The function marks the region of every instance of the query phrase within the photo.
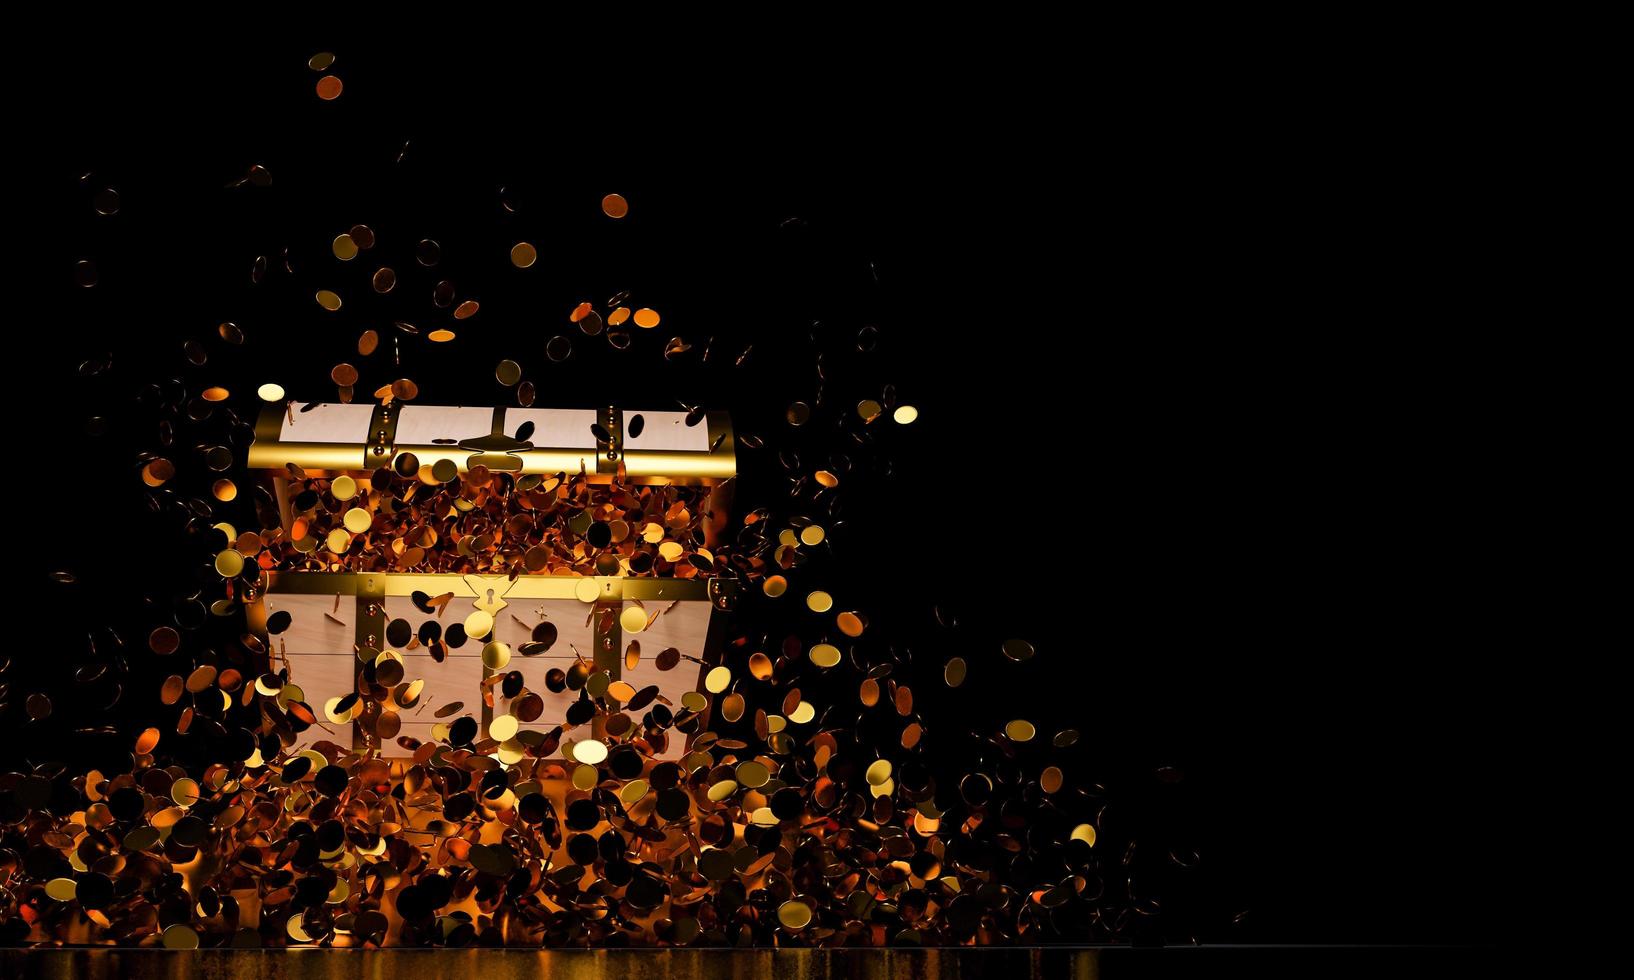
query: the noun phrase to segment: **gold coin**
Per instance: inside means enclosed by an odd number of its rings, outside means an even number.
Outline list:
[[[832,607],[833,601],[829,593],[822,591],[814,591],[808,595],[806,602],[809,610],[820,613],[826,612]]]
[[[1026,742],[1031,740],[1036,734],[1035,726],[1029,721],[1018,719],[1005,724],[1005,734],[1014,742]]]
[[[627,807],[632,806],[641,800],[648,793],[649,785],[645,779],[635,779],[625,785],[619,792],[620,801]]]
[[[519,720],[514,715],[502,715],[494,719],[489,726],[489,737],[501,742],[508,741],[516,735],[519,727]]]
[[[640,633],[647,627],[647,615],[644,609],[632,605],[624,608],[620,616],[620,625],[625,633]]]
[[[201,392],[201,396],[205,401],[214,402],[218,402],[225,401],[230,395],[229,391],[221,387],[210,387]]]
[[[802,543],[808,546],[814,546],[819,544],[825,539],[825,531],[821,526],[815,525],[810,525],[800,531],[800,539]]]
[[[673,541],[665,541],[660,544],[658,551],[661,557],[667,561],[674,562],[678,560],[684,552],[684,548],[680,543]]]
[[[597,765],[608,757],[608,750],[605,744],[600,741],[592,739],[572,744],[572,751],[574,760],[586,765]]]
[[[234,578],[242,572],[244,565],[244,557],[234,549],[227,549],[217,554],[215,561],[215,567],[218,573],[225,578]]]
[[[468,637],[475,639],[481,639],[487,636],[492,629],[494,624],[492,616],[484,610],[477,610],[469,615],[464,622],[465,631]]]
[[[1046,794],[1053,794],[1060,790],[1064,781],[1062,770],[1054,766],[1050,766],[1043,770],[1040,777],[1040,786]]]
[[[578,580],[575,585],[575,595],[581,602],[592,603],[598,599],[600,592],[600,587],[595,579],[586,577]]]
[[[866,399],[859,402],[857,409],[859,416],[866,422],[872,422],[882,413],[883,409],[879,402],[871,399]]]
[[[496,380],[501,384],[507,387],[515,386],[521,379],[522,368],[516,361],[507,359],[500,362],[496,369]]]
[[[349,234],[340,234],[332,241],[332,251],[336,258],[342,261],[348,261],[356,257],[359,253],[359,249],[356,243]]]
[[[361,507],[355,507],[348,510],[343,517],[343,521],[345,528],[355,534],[361,534],[369,530],[372,520],[370,513]]]
[[[458,466],[452,459],[444,458],[434,463],[430,471],[433,478],[439,484],[447,483],[453,480],[458,474]]]
[[[284,389],[280,385],[273,383],[262,384],[258,389],[258,395],[262,401],[270,402],[276,402],[283,401],[286,397]]]
[[[574,770],[572,776],[572,782],[575,788],[582,791],[590,791],[596,784],[600,775],[594,765],[577,765]]]
[[[951,688],[957,688],[964,682],[967,672],[967,665],[965,659],[955,656],[946,663],[944,670],[944,678],[947,685]]]
[[[795,931],[805,928],[812,921],[812,909],[803,902],[796,900],[789,900],[779,906],[777,914],[779,921],[785,928]]]
[[[1071,833],[1070,839],[1083,841],[1092,848],[1096,840],[1096,831],[1093,825],[1085,823],[1076,826]]]
[[[351,476],[342,475],[331,481],[330,492],[337,501],[348,501],[357,495],[357,483]]]
[[[383,294],[390,293],[396,284],[396,273],[391,267],[381,267],[374,274],[371,279],[372,288],[378,293]]]
[[[176,923],[166,928],[162,935],[162,944],[166,949],[177,950],[185,950],[198,949],[200,942],[198,933],[191,927],[183,923]]]
[[[806,724],[815,718],[815,708],[810,702],[802,701],[787,715],[790,722],[796,724]]]
[[[731,672],[729,668],[723,665],[712,668],[705,677],[705,689],[711,693],[718,694],[726,690],[731,682]]]
[[[453,315],[456,320],[464,320],[474,315],[478,312],[480,304],[474,300],[466,300],[459,305],[455,310]]]
[[[237,488],[232,480],[223,478],[214,483],[212,489],[213,494],[218,501],[229,502],[235,499],[237,495]]]
[[[859,637],[864,630],[865,624],[860,615],[854,612],[841,612],[836,619],[837,625],[841,632],[850,637]]]
[[[774,598],[780,597],[786,592],[788,585],[787,579],[780,575],[774,575],[767,578],[763,584],[763,591],[766,596]]]
[[[619,307],[612,311],[607,318],[606,322],[609,327],[617,327],[623,324],[631,315],[631,311],[626,307]]]
[[[308,61],[308,65],[310,69],[321,72],[327,70],[336,60],[335,55],[331,52],[321,52],[312,56]]]
[[[1033,656],[1035,651],[1031,644],[1026,641],[1018,639],[1010,639],[1004,641],[1001,649],[1005,656],[1014,661],[1024,661],[1029,659]]]
[[[197,803],[201,796],[199,784],[191,778],[180,778],[173,782],[171,788],[171,798],[178,806],[189,807]]]
[[[445,343],[454,339],[456,335],[454,331],[444,328],[440,328],[430,332],[427,337],[430,341],[438,343]]]
[[[864,774],[868,784],[875,786],[881,785],[892,777],[892,763],[887,759],[879,759],[870,765]]]
[[[341,308],[342,301],[339,295],[330,290],[319,290],[315,295],[317,303],[326,310],[331,311],[335,311]]]
[[[510,257],[513,265],[519,268],[528,268],[535,264],[537,257],[537,251],[532,244],[525,242],[519,242],[511,248]]]
[[[658,312],[649,308],[641,308],[634,311],[633,318],[636,326],[645,329],[651,329],[658,326],[661,319]]]
[[[492,670],[500,670],[507,666],[511,658],[511,649],[507,644],[495,641],[485,645],[482,652],[481,657],[485,666]]]
[[[326,544],[329,550],[337,554],[344,553],[350,545],[351,537],[343,528],[336,528],[327,533]]]
[[[817,644],[812,647],[808,654],[810,660],[818,666],[826,669],[838,665],[842,658],[841,651],[836,647],[830,644]]]
[[[330,75],[326,75],[317,82],[315,89],[319,98],[326,101],[332,101],[338,98],[344,86],[340,78]]]
[[[75,898],[77,890],[77,882],[71,878],[62,877],[53,879],[47,883],[45,891],[49,897],[60,902],[68,902]]]
[[[609,218],[621,219],[628,214],[629,207],[625,198],[615,193],[606,195],[602,201],[602,209]]]
[[[911,405],[903,405],[896,408],[893,414],[894,422],[905,425],[914,422],[918,417],[918,411],[916,407]]]
[[[708,798],[713,802],[722,802],[731,797],[738,790],[738,784],[733,780],[728,779],[718,781],[710,786],[707,792]]]
[[[740,763],[735,772],[736,777],[739,784],[750,788],[758,788],[765,785],[769,781],[770,773],[766,766],[759,762],[751,760]]]

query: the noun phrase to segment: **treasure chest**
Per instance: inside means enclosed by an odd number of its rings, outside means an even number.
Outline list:
[[[250,621],[267,645],[270,672],[289,671],[280,699],[310,708],[311,725],[295,733],[295,749],[325,740],[398,758],[453,731],[457,741],[492,737],[503,744],[563,725],[583,723],[587,694],[621,710],[593,718],[595,735],[650,734],[658,757],[678,757],[684,738],[661,733],[671,721],[683,733],[709,709],[701,679],[719,656],[719,610],[731,608],[735,582],[715,573],[713,547],[727,520],[736,459],[731,424],[724,412],[283,403],[270,403],[259,418],[247,462],[267,475],[280,526],[263,555],[260,593],[248,604]]]

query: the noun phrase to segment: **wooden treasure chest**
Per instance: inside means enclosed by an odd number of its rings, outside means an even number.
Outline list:
[[[703,673],[719,659],[718,611],[731,608],[735,580],[716,574],[713,547],[727,523],[736,449],[726,413],[315,403],[269,404],[258,421],[248,465],[268,474],[280,519],[279,539],[264,555],[260,592],[249,605],[251,626],[266,639],[271,671],[289,670],[283,699],[307,704],[316,721],[294,735],[297,750],[324,740],[394,758],[412,755],[417,745],[448,737],[470,741],[593,721],[596,736],[648,737],[655,756],[675,759],[683,750],[668,723],[683,734],[704,721]],[[593,711],[589,695],[621,707],[609,718]]]

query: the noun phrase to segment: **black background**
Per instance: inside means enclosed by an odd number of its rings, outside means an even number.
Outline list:
[[[86,658],[85,629],[140,605],[130,581],[163,594],[161,568],[194,572],[143,511],[133,452],[154,443],[144,431],[87,440],[84,418],[120,414],[137,383],[169,377],[229,385],[246,408],[259,380],[279,380],[295,398],[332,398],[328,369],[343,359],[365,367],[360,392],[392,378],[354,356],[357,332],[398,319],[442,326],[428,292],[444,276],[484,306],[442,358],[405,343],[404,368],[430,404],[511,404],[491,373],[500,357],[515,357],[540,387],[539,404],[673,407],[676,398],[731,409],[738,430],[800,441],[780,422],[788,402],[814,396],[815,350],[828,350],[828,402],[837,411],[890,383],[923,413],[916,425],[881,432],[893,470],[859,470],[835,535],[830,591],[912,642],[927,679],[956,651],[974,664],[965,689],[916,686],[927,717],[973,727],[1023,715],[1086,735],[1075,764],[1144,820],[1158,765],[1187,774],[1148,819],[1197,843],[1204,882],[1178,938],[1252,942],[1420,942],[1488,939],[1515,849],[1498,796],[1500,694],[1462,618],[1469,495],[1455,486],[1462,422],[1437,389],[1433,344],[1372,304],[1358,264],[1389,276],[1388,246],[1359,232],[1373,177],[1365,160],[1306,139],[1302,115],[1258,96],[1170,99],[1082,92],[1069,69],[1020,72],[990,62],[915,64],[894,84],[836,54],[787,84],[733,65],[667,66],[511,52],[353,50],[318,39],[288,46],[199,48],[163,55],[111,41],[9,66],[22,99],[9,163],[10,235],[11,524],[25,584],[10,652],[6,761],[74,757],[75,701],[63,667]],[[623,356],[581,337],[568,365],[547,366],[542,347],[580,299],[602,301],[622,288],[666,318]],[[671,335],[716,340],[715,368],[679,370],[657,354]],[[306,57],[334,45],[346,90],[336,103],[319,102]],[[382,245],[342,267],[327,242],[358,221],[375,228]],[[778,492],[775,462],[744,460],[739,506]],[[250,260],[288,246],[299,276],[250,287]],[[20,701],[33,689],[59,692],[54,718],[25,728]],[[389,304],[367,293],[367,274],[384,263],[402,276]],[[998,642],[1029,637],[1040,655],[1025,666],[1000,663]],[[444,245],[436,276],[414,265],[411,244],[428,236]],[[255,162],[273,172],[271,189],[225,188]],[[516,271],[505,256],[518,239],[539,246],[538,265]],[[219,320],[240,323],[251,343],[231,350],[213,339]],[[95,215],[90,192],[109,185],[122,194],[117,216]],[[598,208],[610,190],[631,200],[630,218],[613,223]],[[328,315],[310,300],[315,288],[339,288],[349,305]],[[185,338],[205,340],[211,364],[188,369],[180,353]],[[862,325],[882,331],[875,355],[846,353]],[[930,630],[933,603],[960,617],[956,636]],[[75,287],[72,263],[96,259],[99,285]],[[78,364],[106,351],[114,370],[85,380]],[[123,698],[121,725],[142,719],[145,691]],[[81,577],[71,594],[44,579],[62,567]]]

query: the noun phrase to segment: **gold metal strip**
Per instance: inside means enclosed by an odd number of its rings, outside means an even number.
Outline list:
[[[368,439],[364,449],[363,470],[372,471],[390,463],[394,454],[395,431],[399,415],[394,404],[376,405],[371,421]]]
[[[608,483],[622,460],[628,478],[637,483],[714,486],[729,480],[736,474],[735,438],[728,412],[707,412],[709,449],[703,452],[670,450],[624,450],[621,412],[609,405],[602,420],[615,441],[607,448],[538,447],[513,454],[522,461],[521,473],[550,475],[560,472],[577,473],[583,465],[595,483]],[[291,403],[265,405],[255,425],[255,436],[246,458],[251,469],[283,470],[287,463],[295,463],[313,476],[369,472],[389,463],[396,453],[413,452],[425,467],[447,457],[464,473],[473,454],[454,445],[396,445],[395,431],[400,413],[398,404],[376,407],[366,444],[341,443],[280,442],[282,423]]]
[[[710,601],[712,579],[691,579],[525,575],[513,581],[506,576],[461,575],[445,573],[273,572],[268,572],[268,591],[289,594],[353,594],[360,588],[370,588],[358,580],[377,580],[381,595],[403,597],[418,591],[434,596],[450,592],[460,598],[477,598],[490,588],[507,599],[580,599],[580,583],[595,582],[595,601],[618,599],[637,599],[650,602],[671,601]]]

